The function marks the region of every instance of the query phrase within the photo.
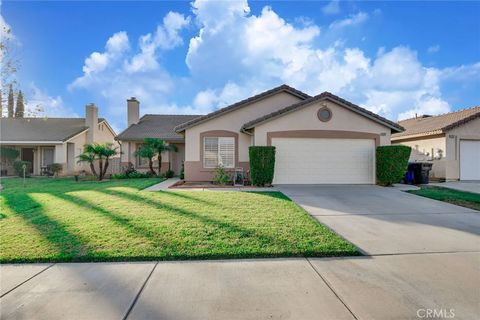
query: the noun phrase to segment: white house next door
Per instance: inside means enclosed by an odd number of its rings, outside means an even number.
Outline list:
[[[460,180],[480,180],[480,141],[476,140],[460,140]]]
[[[374,139],[347,139],[325,138],[272,138],[272,145],[276,147],[276,154],[274,178],[273,184],[375,184],[374,169],[375,143]]]

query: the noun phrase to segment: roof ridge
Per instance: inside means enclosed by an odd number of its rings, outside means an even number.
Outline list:
[[[477,106],[469,107],[468,107],[454,111],[452,111],[440,114],[434,115],[429,116],[431,117],[425,117],[427,118],[421,117],[425,115],[425,114],[415,117],[408,118],[406,119],[400,120],[397,122],[401,122],[409,120],[420,119],[426,119],[430,118],[443,116],[457,113],[462,112],[469,110],[479,108],[480,110],[480,105],[475,105]]]
[[[288,91],[292,94],[296,95],[300,98],[307,99],[311,98],[311,96],[305,93],[286,84],[283,84],[278,86],[262,92],[229,105],[211,112],[207,114],[191,120],[177,126],[173,129],[177,132],[187,128],[195,123],[203,121],[220,114],[234,110],[244,105],[254,102],[270,95],[278,92],[282,90]]]
[[[357,110],[357,112],[361,113],[365,116],[370,117],[377,121],[381,122],[394,129],[402,131],[405,129],[397,123],[372,112],[364,108],[350,102],[342,98],[327,91],[325,91],[317,95],[283,108],[270,113],[256,119],[250,121],[246,123],[242,126],[242,130],[248,129],[254,125],[276,117],[294,110],[299,107],[310,104],[312,102],[320,101],[325,98],[329,98],[337,102],[345,105],[347,109],[351,108]]]

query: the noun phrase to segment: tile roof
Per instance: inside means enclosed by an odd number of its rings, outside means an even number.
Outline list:
[[[85,118],[49,118],[0,118],[0,142],[9,141],[14,141],[18,142],[25,141],[65,141],[87,129],[85,125]],[[99,117],[98,122],[100,123],[106,120]]]
[[[201,115],[162,115],[146,114],[141,118],[137,124],[133,124],[118,135],[116,139],[122,141],[140,141],[147,137],[158,138],[171,141],[174,140],[184,140],[183,136],[175,132],[174,128],[179,125],[199,117]]]
[[[180,132],[185,130],[185,129],[200,123],[219,116],[225,113],[233,111],[240,108],[274,94],[281,92],[287,92],[296,96],[302,99],[306,99],[311,97],[309,95],[285,84],[279,86],[256,95],[240,101],[228,106],[215,111],[182,124],[181,124],[174,128],[176,132]]]
[[[480,106],[470,108],[457,111],[436,116],[423,116],[399,121],[399,124],[406,128],[404,132],[392,135],[392,139],[398,139],[402,137],[413,136],[421,136],[439,134],[461,125],[476,118],[480,117]]]
[[[242,130],[247,130],[252,128],[259,124],[273,119],[315,102],[327,99],[340,104],[351,110],[389,127],[393,130],[397,132],[403,131],[403,128],[398,124],[352,103],[329,92],[324,92],[320,94],[284,108],[263,116],[249,122],[243,125]]]

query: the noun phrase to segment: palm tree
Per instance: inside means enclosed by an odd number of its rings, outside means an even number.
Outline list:
[[[135,156],[136,156],[148,159],[150,171],[152,175],[156,175],[156,173],[154,169],[153,168],[153,157],[155,156],[156,152],[150,145],[145,144],[141,146],[140,146],[138,150],[135,151]]]
[[[84,149],[83,153],[78,156],[78,161],[79,163],[84,162],[88,163],[90,167],[92,173],[97,179],[98,177],[98,175],[95,168],[94,163],[96,159],[95,155],[93,153],[85,151]]]
[[[80,162],[85,162],[89,163],[91,171],[98,180],[103,180],[109,165],[109,159],[118,153],[117,147],[113,147],[113,143],[103,143],[105,144],[97,143],[93,144],[88,144],[84,146],[84,150],[82,154],[78,156]],[[98,159],[99,167],[99,173],[97,173],[94,164],[94,163]]]
[[[155,151],[157,155],[158,165],[158,175],[160,175],[161,171],[162,153],[169,151],[177,152],[178,150],[176,146],[171,144],[166,143],[164,140],[156,138],[145,138],[144,141],[144,145],[147,145],[151,147]]]

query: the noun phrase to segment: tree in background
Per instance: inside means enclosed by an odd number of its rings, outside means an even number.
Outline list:
[[[8,105],[7,103],[8,111],[8,116],[9,118],[13,118],[14,116],[14,96],[13,89],[12,85],[9,86],[8,101]]]
[[[23,118],[24,116],[25,109],[24,104],[24,99],[22,91],[20,90],[17,96],[16,107],[15,113],[15,117],[19,118]]]
[[[158,175],[160,175],[161,171],[162,153],[169,151],[176,152],[178,151],[177,147],[174,145],[169,144],[163,140],[162,139],[154,138],[145,138],[144,141],[144,145],[147,145],[151,147],[155,151],[157,155],[158,165]]]
[[[148,159],[150,172],[152,175],[156,175],[156,173],[154,169],[153,168],[153,159],[156,153],[156,152],[150,145],[144,144],[143,144],[136,150],[135,155],[139,157]]]
[[[12,34],[11,28],[7,24],[3,24],[2,29],[0,32],[0,59],[2,62],[0,65],[0,75],[1,79],[0,84],[0,89],[1,93],[0,98],[0,110],[3,116],[3,107],[5,102],[3,99],[8,96],[7,104],[8,116],[14,117],[13,108],[10,114],[10,92],[13,94],[13,91],[17,84],[16,77],[15,77],[20,64],[19,60],[16,53],[17,46],[17,42]],[[13,102],[13,96],[12,97]]]

